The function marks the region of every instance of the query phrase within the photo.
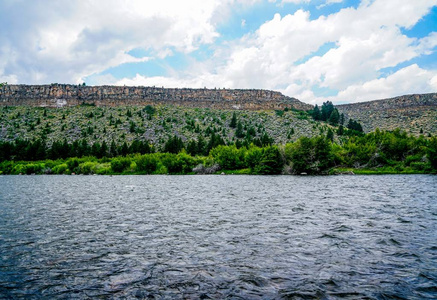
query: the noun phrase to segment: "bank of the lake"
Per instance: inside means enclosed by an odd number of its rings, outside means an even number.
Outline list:
[[[271,140],[266,139],[260,147],[252,143],[225,145],[223,140],[213,135],[207,145],[200,138],[185,145],[179,137],[170,138],[162,151],[156,152],[154,147],[142,142],[134,141],[129,144],[125,143],[118,150],[114,143],[109,152],[106,146],[95,143],[90,147],[85,140],[71,144],[67,142],[53,142],[49,148],[40,140],[31,142],[21,141],[0,143],[0,174],[99,174],[103,175],[116,174],[199,174],[231,173],[269,175],[286,174],[329,174],[344,173],[367,174],[432,174],[437,172],[437,138],[414,137],[398,130],[391,132],[376,131],[368,134],[355,133],[342,139],[334,140],[328,136],[302,137],[294,142],[281,145],[272,145]]]

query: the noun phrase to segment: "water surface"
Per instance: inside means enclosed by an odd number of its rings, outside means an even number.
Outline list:
[[[422,175],[405,176],[391,175],[387,176],[333,176],[329,177],[267,176],[0,176],[0,298],[63,299],[67,298],[86,299],[90,298],[221,299],[431,299],[437,296],[437,177]]]

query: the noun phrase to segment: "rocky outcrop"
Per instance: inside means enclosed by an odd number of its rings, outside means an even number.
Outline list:
[[[437,93],[431,93],[429,94],[420,94],[408,95],[387,99],[365,102],[341,105],[337,106],[340,112],[345,113],[346,119],[351,118],[360,122],[366,132],[372,131],[377,128],[385,130],[393,130],[398,128],[414,134],[426,133],[435,134],[437,131]]]
[[[248,90],[238,89],[207,89],[171,88],[114,86],[87,86],[60,84],[53,84],[49,85],[5,85],[0,88],[0,105],[5,106],[21,106],[19,105],[46,107],[55,107],[74,106],[84,104],[89,104],[99,106],[144,105],[170,104],[191,107],[199,107],[219,109],[238,109],[253,110],[294,108],[300,110],[310,110],[312,106],[295,99],[274,91],[252,89]]]

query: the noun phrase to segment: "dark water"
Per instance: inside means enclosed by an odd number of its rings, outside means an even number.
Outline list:
[[[130,299],[134,298],[177,299],[364,299],[437,299],[437,176],[337,176],[333,177],[182,176],[0,176],[0,298],[87,299],[91,298]]]

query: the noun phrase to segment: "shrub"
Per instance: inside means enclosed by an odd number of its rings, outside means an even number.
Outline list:
[[[265,147],[262,155],[261,160],[254,170],[256,174],[271,175],[280,174],[282,170],[284,164],[279,150],[277,146],[270,146],[266,148]]]
[[[131,161],[131,159],[130,158],[122,157],[116,157],[118,158],[114,158],[111,162],[111,168],[113,172],[117,173],[121,173],[130,167]]]
[[[87,162],[81,163],[79,166],[79,170],[81,174],[85,174],[86,175],[95,173],[94,171],[97,164],[96,162],[88,161]]]
[[[70,172],[79,173],[79,168],[78,170],[79,164],[79,159],[77,158],[70,158],[67,162],[68,170],[69,168]]]
[[[53,173],[58,174],[65,174],[68,168],[68,165],[65,163],[57,165],[52,168]]]
[[[156,169],[157,168],[158,160],[154,154],[147,154],[138,157],[135,162],[136,162],[136,170],[140,172],[144,172],[148,174],[149,174],[153,173]]]
[[[32,174],[37,174],[42,173],[42,172],[44,168],[44,164],[40,163],[29,163],[24,166],[24,172],[29,175]]]
[[[161,160],[162,164],[166,167],[169,173],[182,173],[183,168],[182,161],[180,161],[177,159],[177,155],[168,153],[165,154],[161,156]]]
[[[262,148],[256,147],[250,147],[246,153],[245,160],[247,166],[253,170],[260,162],[262,158],[263,153]]]
[[[239,169],[244,167],[245,163],[244,156],[246,149],[244,148],[239,149],[235,146],[221,146],[214,148],[210,151],[210,155],[214,158],[215,162],[219,164],[223,169],[230,170],[234,170]]]
[[[103,163],[101,164],[97,164],[94,169],[95,174],[104,175],[110,174],[111,172],[111,168],[110,163]]]
[[[182,171],[183,173],[187,173],[191,172],[193,168],[196,164],[195,159],[191,156],[184,152],[179,152],[181,153],[177,154],[177,157],[178,163],[179,161],[182,166]]]

